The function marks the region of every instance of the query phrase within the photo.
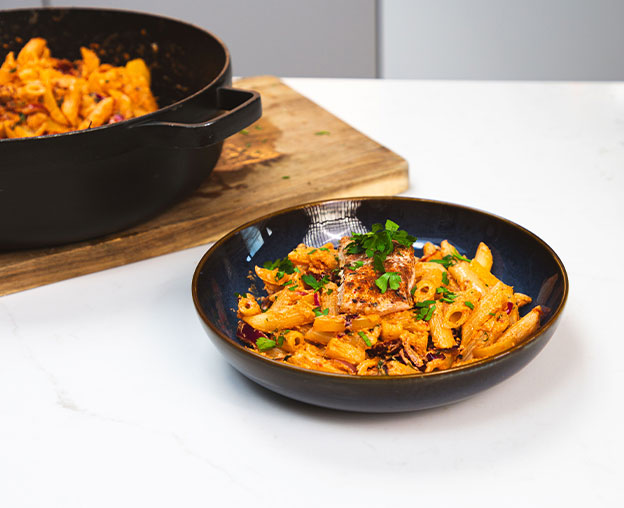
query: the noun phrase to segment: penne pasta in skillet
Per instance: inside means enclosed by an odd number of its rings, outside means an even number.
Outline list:
[[[33,38],[26,43],[16,57],[13,52],[9,52],[0,68],[0,139],[30,137],[92,128],[140,116],[158,110],[156,101],[150,89],[150,71],[142,59],[129,60],[124,67],[117,67],[101,62],[96,53],[88,48],[81,48],[82,60],[72,61],[52,57],[45,38]]]

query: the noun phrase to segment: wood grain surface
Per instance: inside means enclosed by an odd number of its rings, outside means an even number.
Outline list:
[[[122,232],[85,242],[51,248],[0,253],[0,296],[214,241],[237,226],[262,215],[290,206],[318,199],[372,195],[394,195],[408,188],[408,165],[404,159],[362,134],[272,76],[259,76],[239,80],[234,86],[257,90],[262,95],[263,117],[253,125],[228,139],[224,145],[221,158],[210,177],[190,196],[154,219]]]

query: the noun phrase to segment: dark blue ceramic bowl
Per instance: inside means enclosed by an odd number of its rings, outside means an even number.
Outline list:
[[[301,205],[268,215],[239,227],[214,244],[199,262],[192,283],[193,300],[205,330],[219,350],[236,369],[255,382],[282,395],[315,405],[344,410],[368,412],[398,412],[429,408],[459,401],[498,383],[519,371],[541,351],[554,332],[568,296],[568,277],[560,259],[548,245],[529,231],[505,219],[474,209],[442,202],[396,197],[376,197],[332,200]],[[494,357],[445,371],[411,375],[361,377],[312,371],[268,359],[243,346],[236,338],[237,319],[235,310],[237,303],[236,292],[245,293],[250,285],[249,275],[255,265],[286,256],[299,243],[318,246],[350,233],[369,231],[373,223],[384,223],[387,218],[397,222],[401,228],[418,237],[417,250],[427,241],[437,243],[446,238],[462,253],[472,257],[479,242],[483,241],[490,247],[494,258],[493,274],[517,290],[533,297],[533,304],[549,309],[539,330],[523,343]]]

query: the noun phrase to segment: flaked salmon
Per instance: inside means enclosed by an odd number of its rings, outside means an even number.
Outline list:
[[[338,300],[340,312],[348,314],[377,314],[382,315],[409,309],[413,306],[411,290],[415,283],[416,276],[415,271],[416,260],[413,248],[401,246],[395,243],[393,252],[388,255],[384,262],[385,271],[400,274],[400,283],[398,289],[394,290],[388,288],[383,294],[375,282],[382,275],[374,268],[372,259],[363,254],[350,254],[346,252],[346,248],[352,241],[349,237],[345,237],[340,240],[339,251],[339,259],[342,276],[339,289]]]

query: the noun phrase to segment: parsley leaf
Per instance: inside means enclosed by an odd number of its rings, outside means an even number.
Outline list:
[[[325,285],[330,281],[327,275],[323,276],[323,278],[317,281],[315,277],[309,274],[305,274],[300,278],[309,286],[315,291],[321,291]]]
[[[455,262],[452,257],[451,255],[447,255],[440,259],[432,259],[428,260],[428,262],[437,263],[442,265],[447,269],[451,266],[455,264]]]
[[[357,260],[359,261],[355,261],[352,265],[346,265],[345,268],[351,270],[355,271],[358,268],[362,267],[364,263],[362,262],[364,261]]]
[[[359,331],[358,334],[369,348],[370,346],[371,348],[372,344],[370,340],[366,334],[362,331]]]
[[[287,274],[291,274],[294,272],[295,268],[292,262],[286,257],[281,259],[277,259],[273,261],[266,261],[262,266],[267,269],[272,270],[277,268],[279,272],[283,272]]]
[[[387,219],[385,225],[385,229],[388,231],[394,232],[398,231],[399,227],[396,223],[389,219]]]
[[[364,252],[367,257],[374,257],[375,253],[378,253],[378,257],[382,264],[385,259],[394,249],[393,241],[403,246],[411,246],[417,239],[406,232],[407,231],[399,230],[399,225],[388,219],[385,225],[375,224],[372,227],[372,231],[368,233],[352,233],[351,238],[352,242],[347,245],[346,251],[350,254],[358,254]]]
[[[267,337],[262,337],[258,337],[256,341],[256,345],[260,351],[266,351],[275,347],[276,343],[274,340],[266,338]]]
[[[388,287],[393,290],[399,289],[401,281],[401,278],[399,274],[395,272],[385,272],[377,279],[376,279],[375,283],[380,290],[382,294],[387,291]]]
[[[470,259],[460,254],[455,250],[452,254],[446,255],[440,259],[431,259],[427,261],[430,262],[441,264],[446,268],[455,265],[457,261],[463,261],[470,262]]]
[[[469,301],[465,301],[464,304],[465,305],[472,310],[474,310],[474,305],[473,303]]]
[[[322,311],[320,307],[317,307],[313,309],[313,311],[316,317],[328,315],[329,309],[327,308],[323,310]]]
[[[453,303],[457,297],[457,295],[446,288],[444,287],[438,287],[436,290],[436,294],[441,294],[442,296],[439,300],[446,303]]]
[[[416,303],[414,307],[418,310],[415,314],[416,319],[419,320],[429,321],[431,319],[432,315],[435,310],[436,306],[434,300],[424,300],[426,301]]]
[[[470,262],[470,259],[460,254],[455,250],[452,255],[453,258],[460,261]]]
[[[449,283],[448,275],[446,271],[445,270],[442,274],[442,282],[444,285],[448,285]]]

